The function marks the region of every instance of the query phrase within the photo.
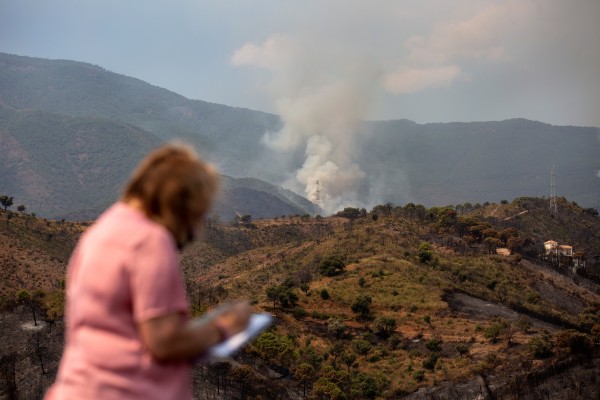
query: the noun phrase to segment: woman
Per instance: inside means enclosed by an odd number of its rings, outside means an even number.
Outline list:
[[[127,185],[122,199],[102,214],[82,237],[71,258],[67,273],[66,342],[56,381],[47,394],[46,399],[192,399],[190,374],[191,360],[200,356],[212,346],[245,328],[249,318],[249,307],[245,302],[229,306],[202,324],[190,324],[187,316],[188,308],[179,266],[178,251],[192,240],[210,206],[217,189],[218,179],[214,170],[198,158],[192,149],[179,144],[170,144],[159,148],[142,161]]]

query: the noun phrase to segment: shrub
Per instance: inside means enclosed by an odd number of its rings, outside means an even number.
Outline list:
[[[344,271],[345,265],[343,261],[339,257],[335,256],[331,256],[323,259],[319,264],[318,268],[320,273],[325,276],[334,276]]]
[[[396,349],[399,347],[403,340],[402,334],[400,333],[395,333],[389,337],[388,342],[389,345],[391,349]]]
[[[348,398],[339,387],[328,379],[324,377],[321,377],[314,383],[312,393],[316,398],[321,398],[333,400],[340,400]]]
[[[424,368],[428,369],[429,370],[434,370],[438,359],[440,355],[436,353],[432,353],[428,358],[424,360],[422,364]]]
[[[297,347],[293,340],[289,337],[275,332],[266,332],[262,334],[253,342],[252,347],[257,350],[260,355],[266,359],[275,360],[279,362],[282,362],[287,365],[298,356],[295,349]]]
[[[387,338],[395,332],[397,326],[397,322],[394,318],[388,317],[380,317],[375,321],[374,325],[376,333],[381,337]]]
[[[372,345],[367,341],[366,340],[358,339],[353,342],[353,346],[357,354],[361,355],[365,355],[372,349]]]
[[[339,318],[333,318],[329,320],[328,326],[328,330],[329,332],[334,334],[338,339],[343,337],[346,332],[348,328],[343,319]]]
[[[381,395],[383,387],[387,385],[386,381],[380,379],[379,382],[374,377],[367,375],[363,373],[358,373],[352,378],[350,386],[350,392],[351,398],[366,398],[373,399]]]
[[[355,299],[351,305],[351,308],[353,312],[362,316],[366,316],[370,314],[370,306],[372,302],[372,298],[370,295],[362,294]]]
[[[320,296],[323,300],[327,300],[330,299],[330,295],[327,289],[323,288],[320,292]]]
[[[456,345],[456,351],[459,353],[461,357],[464,357],[466,355],[468,355],[470,350],[468,345],[460,343]]]
[[[293,289],[285,285],[279,286],[273,286],[267,287],[266,292],[267,297],[275,304],[278,303],[284,308],[294,307],[298,300],[298,296],[294,293]]]
[[[532,326],[533,326],[532,321],[528,318],[524,316],[520,316],[517,320],[516,324],[519,329],[524,333],[528,333]]]
[[[549,357],[552,353],[552,345],[546,336],[537,336],[533,338],[528,342],[528,347],[530,351],[535,358],[544,358]]]
[[[591,350],[592,344],[590,340],[584,334],[573,329],[569,329],[558,332],[555,336],[555,340],[558,347],[569,348],[570,352],[575,354],[578,353],[585,353]]]
[[[429,351],[434,352],[440,352],[441,350],[441,346],[444,342],[439,338],[433,338],[426,342],[426,347]]]
[[[414,380],[420,382],[424,380],[425,375],[425,371],[423,370],[419,370],[414,372],[413,377]]]
[[[489,338],[492,343],[496,343],[501,334],[506,331],[508,327],[508,323],[504,320],[500,320],[493,323],[485,330],[484,335],[488,340]]]
[[[292,309],[292,315],[297,319],[301,319],[307,316],[308,316],[308,312],[303,308],[298,306]]]
[[[422,242],[418,249],[418,256],[421,263],[426,263],[432,260],[433,256],[433,252],[431,250],[431,245],[426,242]]]
[[[528,302],[532,304],[538,304],[540,300],[540,295],[536,292],[529,292],[526,299],[527,301]]]

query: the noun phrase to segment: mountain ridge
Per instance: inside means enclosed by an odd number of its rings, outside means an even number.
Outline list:
[[[356,206],[369,208],[380,203],[406,204],[410,202],[427,205],[473,203],[529,196],[549,195],[550,171],[555,164],[557,192],[586,206],[600,209],[600,181],[596,159],[600,158],[600,144],[597,127],[554,126],[546,123],[516,118],[502,121],[486,122],[417,123],[409,120],[365,121],[359,127],[360,132],[348,144],[348,161],[362,170],[366,177],[347,192]],[[265,132],[276,132],[283,126],[280,118],[273,114],[190,99],[138,79],[115,73],[93,65],[68,60],[59,62],[0,53],[0,103],[17,110],[36,110],[61,114],[99,117],[121,124],[133,126],[163,141],[181,139],[190,143],[224,175],[238,178],[253,177],[278,186],[284,185],[301,193],[305,188],[297,181],[294,187],[288,185],[305,162],[305,155],[302,149],[289,153],[278,153],[262,144]],[[0,188],[13,188],[16,184],[9,175],[0,178]],[[18,201],[31,204],[37,200],[26,197]],[[0,130],[6,131],[5,121],[0,121]],[[115,181],[104,183],[112,188],[117,186]],[[328,189],[322,181],[323,194]],[[23,132],[11,132],[14,137]]]

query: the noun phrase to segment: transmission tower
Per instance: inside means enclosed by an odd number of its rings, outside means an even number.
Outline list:
[[[316,182],[315,202],[314,212],[314,216],[318,215],[320,206],[320,183],[318,179]]]
[[[550,199],[550,203],[549,208],[550,212],[557,213],[557,203],[556,194],[555,181],[554,164],[551,171],[551,184]]]

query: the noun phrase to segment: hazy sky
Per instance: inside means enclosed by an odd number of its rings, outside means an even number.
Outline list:
[[[0,52],[55,59],[69,59],[92,63],[118,73],[132,76],[191,98],[286,115],[290,109],[308,109],[310,104],[328,104],[322,98],[343,106],[345,111],[361,119],[411,119],[420,123],[433,122],[497,120],[520,117],[561,125],[600,126],[600,0],[407,0],[403,1],[307,0],[200,1],[196,0],[0,0]],[[285,134],[270,138],[271,146],[286,148]]]

